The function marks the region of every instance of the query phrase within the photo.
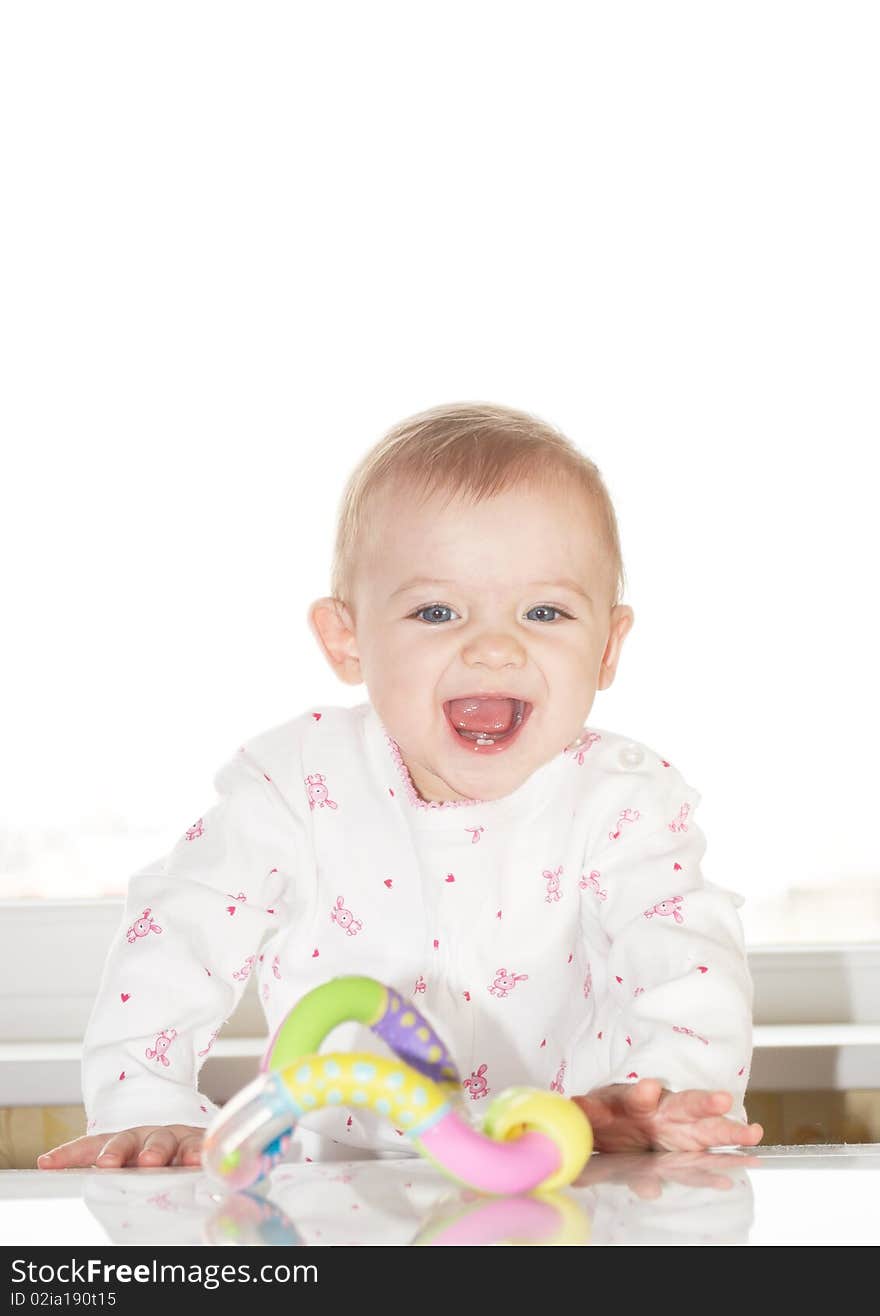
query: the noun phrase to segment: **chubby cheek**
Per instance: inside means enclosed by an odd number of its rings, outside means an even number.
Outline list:
[[[454,651],[448,651],[438,644],[427,646],[399,638],[396,643],[374,646],[369,653],[370,686],[383,689],[386,698],[410,705],[417,698],[423,706],[439,700],[439,691],[443,689],[444,675],[456,661]]]
[[[416,742],[443,713],[439,692],[440,687],[435,673],[421,670],[416,662],[402,661],[398,654],[394,658],[388,657],[374,659],[370,673],[364,672],[370,700],[388,731],[400,744]]]

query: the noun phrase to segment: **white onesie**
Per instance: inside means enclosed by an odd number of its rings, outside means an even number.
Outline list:
[[[459,1068],[464,1101],[474,1115],[507,1086],[526,1084],[575,1095],[607,1083],[658,1077],[669,1089],[722,1088],[733,1093],[732,1118],[746,1119],[742,1102],[750,1067],[752,990],[736,896],[704,880],[699,867],[707,842],[693,820],[700,797],[674,767],[644,745],[592,727],[501,800],[428,803],[419,798],[398,747],[369,704],[318,707],[252,739],[216,775],[219,801],[191,826],[167,856],[130,877],[124,917],[111,947],[83,1046],[83,1083],[88,1129],[108,1132],[145,1123],[207,1125],[219,1108],[197,1090],[198,1071],[254,972],[271,1036],[302,994],[338,975],[364,973],[411,998],[444,1040]],[[401,1134],[371,1112],[331,1108],[304,1118],[301,1125],[353,1149],[401,1150]],[[343,1024],[321,1048],[387,1051],[382,1041],[359,1024]]]

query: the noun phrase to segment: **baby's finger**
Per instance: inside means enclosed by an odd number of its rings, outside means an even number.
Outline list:
[[[177,1135],[168,1127],[159,1127],[149,1132],[144,1140],[143,1146],[137,1158],[137,1164],[143,1166],[162,1166],[167,1164],[173,1159],[178,1143]]]
[[[622,1103],[627,1112],[633,1115],[643,1115],[650,1114],[657,1106],[663,1091],[662,1084],[657,1079],[642,1079],[622,1093]]]
[[[667,1094],[663,1102],[663,1115],[670,1118],[679,1119],[685,1122],[719,1116],[729,1109],[732,1103],[732,1095],[728,1092],[691,1089]]]
[[[103,1139],[104,1147],[95,1158],[94,1164],[100,1168],[117,1168],[133,1161],[141,1142],[139,1135],[133,1130],[124,1130],[109,1137],[105,1135]]]
[[[726,1127],[735,1136],[729,1137],[728,1142],[712,1145],[730,1145],[755,1146],[760,1143],[764,1135],[763,1127],[759,1123],[743,1124],[739,1121],[726,1120],[722,1121]]]
[[[184,1166],[197,1166],[201,1164],[201,1152],[204,1133],[190,1134],[180,1139],[178,1146],[177,1154],[174,1164]]]
[[[95,1157],[107,1141],[107,1134],[102,1134],[76,1138],[60,1145],[37,1157],[37,1169],[58,1169],[78,1167],[91,1167],[94,1163]]]
[[[750,1146],[757,1145],[763,1136],[763,1127],[759,1124],[746,1125],[738,1121],[721,1118],[701,1120],[690,1127],[690,1132],[695,1140],[693,1147]]]

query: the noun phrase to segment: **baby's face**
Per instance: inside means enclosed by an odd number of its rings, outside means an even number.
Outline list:
[[[442,509],[438,497],[417,507],[413,499],[389,498],[381,513],[376,551],[360,570],[350,631],[346,634],[344,670],[334,661],[342,680],[364,680],[380,720],[398,745],[420,796],[425,800],[496,799],[508,794],[578,737],[598,691],[610,685],[633,614],[629,607],[611,608],[613,573],[587,500],[581,493],[545,493],[521,487],[474,506],[457,501]],[[532,705],[516,736],[500,752],[461,737],[452,729],[444,707],[447,701],[485,692],[508,693]],[[438,583],[411,584],[414,577]]]

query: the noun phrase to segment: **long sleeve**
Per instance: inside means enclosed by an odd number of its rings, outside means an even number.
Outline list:
[[[296,861],[299,822],[263,770],[242,751],[220,769],[213,783],[221,799],[190,827],[165,859],[146,866],[130,878],[123,918],[109,950],[99,990],[83,1041],[82,1080],[88,1130],[111,1131],[146,1123],[208,1125],[217,1108],[197,1090],[197,1075],[221,1026],[236,1008],[265,934],[287,917],[286,895]]]
[[[591,902],[608,942],[607,991],[618,1009],[609,1015],[607,1044],[611,1070],[607,1082],[635,1081],[639,1077],[659,1078],[669,1089],[725,1089],[733,1094],[732,1118],[745,1119],[742,1103],[751,1059],[753,990],[737,906],[743,899],[704,880],[700,868],[707,840],[693,820],[700,797],[670,765],[660,791],[644,780],[631,795],[637,806],[624,809],[593,857],[592,891],[600,897]]]

